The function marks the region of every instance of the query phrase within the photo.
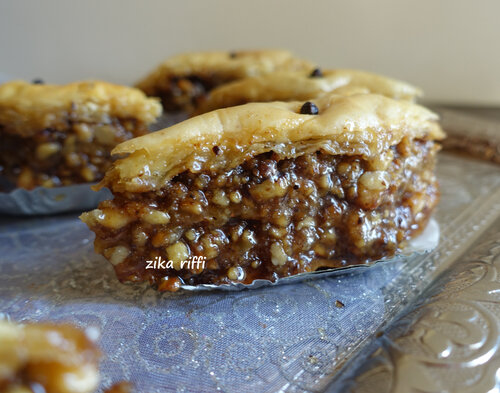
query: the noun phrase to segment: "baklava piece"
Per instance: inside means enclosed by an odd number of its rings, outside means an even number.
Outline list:
[[[110,152],[118,144],[128,139],[147,133],[147,126],[161,114],[161,104],[155,99],[148,98],[138,89],[115,85],[103,82],[81,82],[64,85],[31,84],[23,81],[14,81],[0,85],[0,176],[9,183],[9,187],[18,187],[32,189],[38,186],[50,187],[99,181],[111,163]]]
[[[120,281],[148,281],[160,290],[175,290],[182,284],[220,284],[238,282],[249,284],[256,279],[273,280],[299,273],[363,263],[395,254],[407,240],[422,230],[438,200],[439,192],[434,172],[435,158],[440,146],[435,142],[444,136],[435,114],[418,105],[373,94],[328,94],[311,102],[291,102],[253,103],[214,111],[187,120],[164,130],[123,143],[113,150],[113,154],[124,157],[115,162],[98,187],[110,187],[115,199],[102,202],[96,210],[84,214],[80,217],[96,234],[95,249],[112,263]],[[171,267],[147,261],[172,261]],[[205,264],[193,263],[201,258],[206,258]]]
[[[81,393],[94,392],[99,382],[98,363],[100,354],[93,341],[89,339],[85,333],[70,325],[32,324],[21,325],[8,322],[0,321],[0,391],[7,393],[43,392],[52,393]]]
[[[160,97],[165,111],[184,111],[190,113],[197,106],[199,101],[212,89],[222,84],[251,76],[261,75],[280,70],[285,71],[310,70],[314,68],[311,62],[296,58],[287,50],[256,50],[252,51],[226,52],[222,51],[188,53],[175,56],[165,61],[150,74],[137,84],[137,87],[144,91],[147,95]]]
[[[264,75],[246,78],[222,85],[214,89],[202,99],[193,114],[199,114],[222,108],[253,102],[292,101],[298,101],[314,99],[326,93],[335,92],[343,95],[346,90],[380,94],[399,100],[415,101],[416,97],[421,96],[421,90],[407,83],[383,76],[363,71],[346,69],[324,70],[317,68],[312,71],[279,71]]]

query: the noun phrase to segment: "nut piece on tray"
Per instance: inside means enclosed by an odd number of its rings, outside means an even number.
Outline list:
[[[38,186],[50,187],[99,181],[111,163],[110,152],[116,145],[128,139],[147,133],[147,126],[161,114],[161,104],[155,99],[148,98],[138,89],[101,82],[80,82],[63,85],[32,84],[22,81],[14,81],[0,85],[0,176],[13,187],[32,189]]]
[[[264,75],[246,78],[222,85],[212,90],[201,100],[194,113],[199,114],[222,108],[239,105],[251,102],[290,101],[299,101],[312,99],[333,91],[342,94],[346,91],[354,91],[381,94],[388,97],[400,100],[414,101],[422,93],[419,89],[407,83],[383,76],[363,71],[346,69],[322,70],[317,68],[312,71],[279,71]]]
[[[439,193],[434,171],[435,157],[439,147],[436,141],[444,137],[435,114],[413,103],[366,93],[343,95],[329,93],[311,102],[291,102],[253,103],[214,111],[189,119],[170,128],[125,142],[115,148],[113,154],[127,157],[116,161],[98,186],[112,189],[115,199],[102,202],[96,210],[84,214],[80,217],[96,233],[95,250],[105,256],[113,265],[120,281],[148,281],[160,290],[175,290],[182,284],[219,284],[235,282],[250,283],[256,279],[273,280],[298,273],[362,263],[393,255],[406,241],[424,228],[438,200]]]
[[[98,363],[100,354],[95,344],[81,330],[69,325],[37,324],[20,325],[3,321],[0,321],[0,391],[10,393],[33,392],[44,391],[48,393],[81,393],[94,392],[99,382]]]
[[[166,111],[180,111],[191,112],[207,92],[219,85],[250,76],[257,76],[280,70],[284,71],[313,70],[313,64],[305,60],[294,57],[288,50],[249,50],[233,52],[221,51],[188,53],[175,56],[162,63],[151,73],[138,83],[137,87],[144,91],[147,95],[160,97]]]

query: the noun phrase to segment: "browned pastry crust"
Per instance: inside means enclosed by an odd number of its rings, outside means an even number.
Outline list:
[[[148,281],[161,290],[176,290],[181,283],[191,284],[240,282],[249,283],[258,278],[271,280],[324,267],[336,267],[369,261],[393,254],[424,227],[438,199],[437,181],[433,173],[438,140],[444,137],[435,114],[418,105],[373,94],[350,93],[345,95],[328,94],[309,103],[293,102],[254,103],[219,110],[196,117],[159,132],[125,142],[117,147],[112,154],[126,157],[116,161],[99,186],[108,186],[114,194],[114,199],[100,204],[99,208],[80,217],[96,234],[95,249],[109,259],[121,281]],[[157,258],[173,261],[169,269],[147,269],[147,261]],[[204,267],[182,264],[194,255],[207,258]]]
[[[278,71],[264,75],[249,77],[222,85],[210,91],[199,103],[195,109],[194,114],[205,113],[216,109],[245,104],[251,102],[292,101],[302,101],[313,99],[330,92],[336,92],[343,95],[345,91],[352,91],[381,94],[394,99],[413,101],[422,94],[419,89],[407,83],[383,76],[359,70],[344,69],[324,70],[316,69],[312,71]]]
[[[247,77],[261,75],[276,71],[313,70],[313,64],[305,60],[294,57],[288,50],[248,50],[235,52],[219,51],[188,53],[175,56],[168,59],[137,84],[137,87],[144,91],[147,95],[160,97],[166,111],[181,111],[192,112],[207,92],[219,85]]]
[[[94,343],[81,330],[69,325],[37,324],[20,325],[7,322],[0,322],[0,391],[8,393],[25,393],[32,392],[31,388],[33,384],[37,384],[44,388],[46,392],[59,393],[87,393],[94,392],[99,382],[98,365],[100,354]]]
[[[14,186],[31,189],[37,186],[49,187],[97,181],[101,179],[105,171],[110,166],[110,152],[114,146],[132,137],[147,134],[147,125],[155,120],[161,113],[161,105],[154,99],[148,98],[139,90],[132,88],[101,82],[79,82],[61,86],[33,84],[21,81],[14,81],[0,85],[0,175]]]

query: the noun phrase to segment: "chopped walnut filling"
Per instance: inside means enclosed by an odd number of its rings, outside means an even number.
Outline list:
[[[431,141],[405,139],[375,157],[329,155],[319,151],[288,159],[271,152],[259,155],[224,173],[180,173],[157,191],[145,193],[115,193],[115,199],[100,204],[99,209],[84,214],[82,218],[96,234],[95,248],[112,262],[120,281],[148,281],[162,290],[176,290],[181,282],[187,284],[243,282],[249,283],[258,278],[270,280],[326,267],[338,267],[366,262],[394,254],[410,237],[422,230],[438,200],[439,194],[433,169],[438,145]],[[156,257],[173,261],[173,267],[166,269],[146,269],[146,261]],[[181,261],[193,256],[206,256],[205,267],[182,268]]]
[[[204,75],[193,75],[182,77],[173,76],[161,81],[151,91],[147,91],[148,95],[155,96],[160,98],[163,106],[166,111],[177,111],[184,110],[189,112],[195,109],[204,98],[209,91],[218,86],[233,80],[233,78],[218,76],[210,74]]]
[[[133,137],[147,134],[147,125],[135,119],[122,119],[114,118],[105,123],[89,123],[72,120],[70,115],[68,119],[62,120],[60,126],[56,129],[44,129],[29,136],[23,136],[3,132],[0,124],[0,175],[15,186],[27,189],[32,189],[38,186],[51,187],[73,184],[95,182],[101,179],[104,173],[111,164],[110,152],[114,146]]]

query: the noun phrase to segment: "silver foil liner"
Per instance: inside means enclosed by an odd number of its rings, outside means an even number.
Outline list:
[[[47,215],[73,211],[82,211],[95,208],[99,202],[112,197],[111,192],[107,189],[102,189],[96,192],[91,189],[92,184],[81,184],[75,185],[51,188],[39,187],[32,190],[27,190],[19,188],[7,193],[0,193],[0,213],[10,215]]]
[[[217,285],[213,284],[186,285],[182,285],[181,288],[188,291],[201,291],[214,290],[237,291],[244,289],[251,289],[297,282],[329,276],[334,276],[344,274],[358,273],[380,262],[386,262],[403,257],[410,257],[416,255],[428,253],[438,246],[440,234],[439,227],[436,219],[432,218],[422,233],[408,243],[408,246],[396,255],[390,258],[385,258],[365,264],[359,265],[354,265],[338,268],[327,269],[319,271],[304,273],[277,279],[273,281],[262,279],[256,279],[251,284],[235,283]]]

